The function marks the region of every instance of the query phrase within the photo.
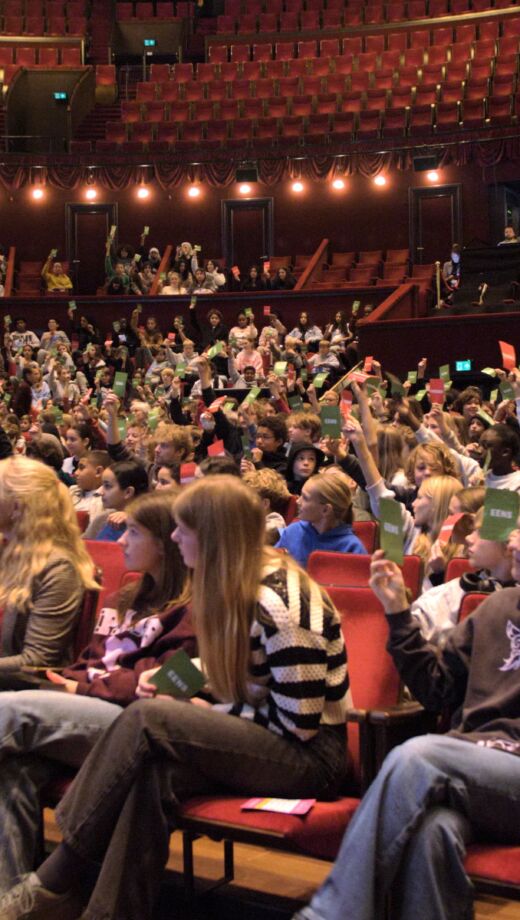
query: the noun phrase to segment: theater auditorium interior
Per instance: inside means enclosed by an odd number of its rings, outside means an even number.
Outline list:
[[[358,361],[372,355],[402,380],[424,354],[430,367],[451,365],[453,385],[491,387],[480,369],[500,367],[499,341],[520,345],[520,45],[520,12],[513,0],[73,0],[0,0],[0,198],[3,316],[23,316],[39,336],[52,316],[66,329],[72,306],[92,318],[105,340],[118,320],[140,306],[142,323],[151,315],[170,329],[175,315],[189,318],[193,294],[183,290],[173,299],[161,293],[179,256],[180,241],[191,240],[199,266],[213,260],[226,282],[211,291],[196,292],[198,312],[218,308],[228,328],[241,310],[250,309],[259,328],[271,311],[280,313],[288,330],[305,311],[321,329],[341,310],[355,329]],[[213,887],[222,875],[232,877],[233,860],[223,812],[208,836],[203,814],[186,823],[184,834],[172,837],[170,871],[157,917],[287,918],[311,896],[330,868],[331,850],[292,839],[282,824],[272,833],[253,833],[247,824],[235,833],[235,880],[186,907],[178,895],[192,876],[192,842],[198,885]],[[476,918],[520,920],[520,857],[514,849],[514,869],[487,875],[475,853]],[[148,287],[111,291],[106,260],[141,251],[143,263],[151,247],[158,249],[157,269]],[[49,287],[41,272],[50,254],[72,283],[67,290]],[[60,838],[51,809],[45,812],[47,845]],[[447,281],[454,246],[461,256],[453,284]],[[283,269],[292,277],[290,288],[272,283]],[[262,281],[258,286],[245,285],[253,265]]]

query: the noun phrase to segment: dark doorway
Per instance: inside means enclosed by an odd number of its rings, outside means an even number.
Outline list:
[[[92,295],[105,283],[105,244],[111,225],[117,225],[117,204],[66,204],[67,216],[66,224],[67,234],[67,246],[75,293],[83,295]]]
[[[239,265],[243,279],[246,275],[248,266],[258,263],[260,256],[272,255],[273,239],[273,201],[270,197],[260,199],[232,200],[222,201],[222,228],[223,254],[228,266]]]
[[[410,248],[413,260],[419,264],[430,264],[436,261],[444,262],[449,256],[451,244],[456,242],[462,245],[461,185],[449,185],[432,188],[410,188]]]

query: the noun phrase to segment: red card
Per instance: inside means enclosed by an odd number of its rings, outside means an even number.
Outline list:
[[[296,370],[294,366],[292,365],[288,365],[287,372],[287,376],[288,380],[295,380],[296,378]]]
[[[363,372],[367,374],[371,374],[372,368],[373,356],[367,356],[364,361]]]
[[[168,340],[171,341],[175,341],[176,335],[174,332],[169,332],[167,336]]]
[[[226,401],[228,397],[226,396],[222,396],[217,398],[209,405],[208,410],[213,413],[218,411]]]
[[[231,271],[234,276],[236,276],[240,274],[240,272],[239,267],[236,265],[231,268]]]
[[[352,406],[353,401],[352,394],[347,390],[343,390],[341,396],[340,405],[340,409],[343,419],[347,419],[350,414]]]
[[[181,464],[180,471],[180,481],[181,485],[186,485],[192,482],[196,478],[195,476],[197,468],[197,464],[193,462]]]
[[[501,351],[502,357],[503,367],[508,370],[513,370],[516,366],[516,352],[514,346],[503,341],[499,341],[499,346]]]
[[[263,315],[266,316],[270,316],[271,314],[271,309],[270,305],[264,305],[263,310]]]
[[[445,392],[445,384],[443,379],[439,378],[431,378],[429,384],[429,398],[431,404],[438,404],[442,406],[444,404]]]
[[[265,261],[264,264],[264,271],[267,272],[270,270],[270,261]]]
[[[112,347],[112,340],[106,340],[104,344],[106,349]]]
[[[82,404],[86,404],[89,402],[91,395],[93,391],[93,388],[88,388],[81,400]]]
[[[361,384],[365,382],[369,375],[367,373],[359,371],[353,371],[350,376],[350,380]]]
[[[438,538],[441,543],[447,544],[451,538],[454,528],[461,518],[464,517],[464,513],[458,513],[449,516],[445,519],[440,529]]]
[[[224,444],[223,440],[217,440],[212,444],[208,446],[207,450],[208,456],[221,456],[225,455],[225,451]]]

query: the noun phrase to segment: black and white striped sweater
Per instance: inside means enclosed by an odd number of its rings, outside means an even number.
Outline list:
[[[215,708],[241,717],[250,719],[276,733],[308,741],[315,735],[321,725],[344,725],[349,687],[345,647],[337,611],[315,582],[310,581],[310,594],[308,600],[302,591],[301,574],[297,568],[276,568],[271,565],[265,570],[258,597],[257,615],[251,626],[251,680],[250,689],[254,704],[216,704]]]

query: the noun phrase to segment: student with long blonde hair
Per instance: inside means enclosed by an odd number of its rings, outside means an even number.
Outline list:
[[[142,675],[139,690],[142,700],[129,706],[104,734],[83,766],[59,809],[59,821],[65,839],[36,873],[18,885],[0,903],[3,920],[22,919],[24,899],[41,920],[77,916],[64,911],[73,898],[71,884],[79,886],[92,861],[102,866],[83,917],[87,920],[149,920],[166,861],[178,803],[191,796],[226,790],[245,796],[335,797],[345,774],[345,711],[348,686],[345,651],[338,615],[329,598],[289,559],[264,547],[264,512],[259,498],[234,476],[204,477],[186,488],[176,501],[174,539],[193,574],[193,609],[202,665],[208,683],[204,693],[187,702],[155,697],[156,689],[149,681],[151,673]]]
[[[94,566],[81,539],[76,516],[69,493],[51,468],[38,461],[18,456],[0,461],[0,528],[3,538],[0,548],[0,606],[3,610],[0,667],[1,687],[8,687],[9,673],[24,666],[55,667],[70,663],[74,629],[85,589],[98,588],[94,575]]]
[[[74,664],[60,672],[47,671],[47,678],[66,692],[54,693],[51,688],[2,693],[0,710],[0,894],[5,893],[23,874],[34,867],[40,838],[41,812],[39,791],[54,777],[57,762],[78,768],[104,731],[136,697],[136,691],[141,673],[163,663],[181,647],[191,655],[197,651],[189,610],[190,582],[187,570],[171,537],[174,522],[171,497],[163,494],[150,494],[138,498],[128,505],[127,529],[120,539],[127,569],[141,575],[108,599],[100,612],[89,645]],[[0,907],[0,917],[10,916],[4,902]]]

